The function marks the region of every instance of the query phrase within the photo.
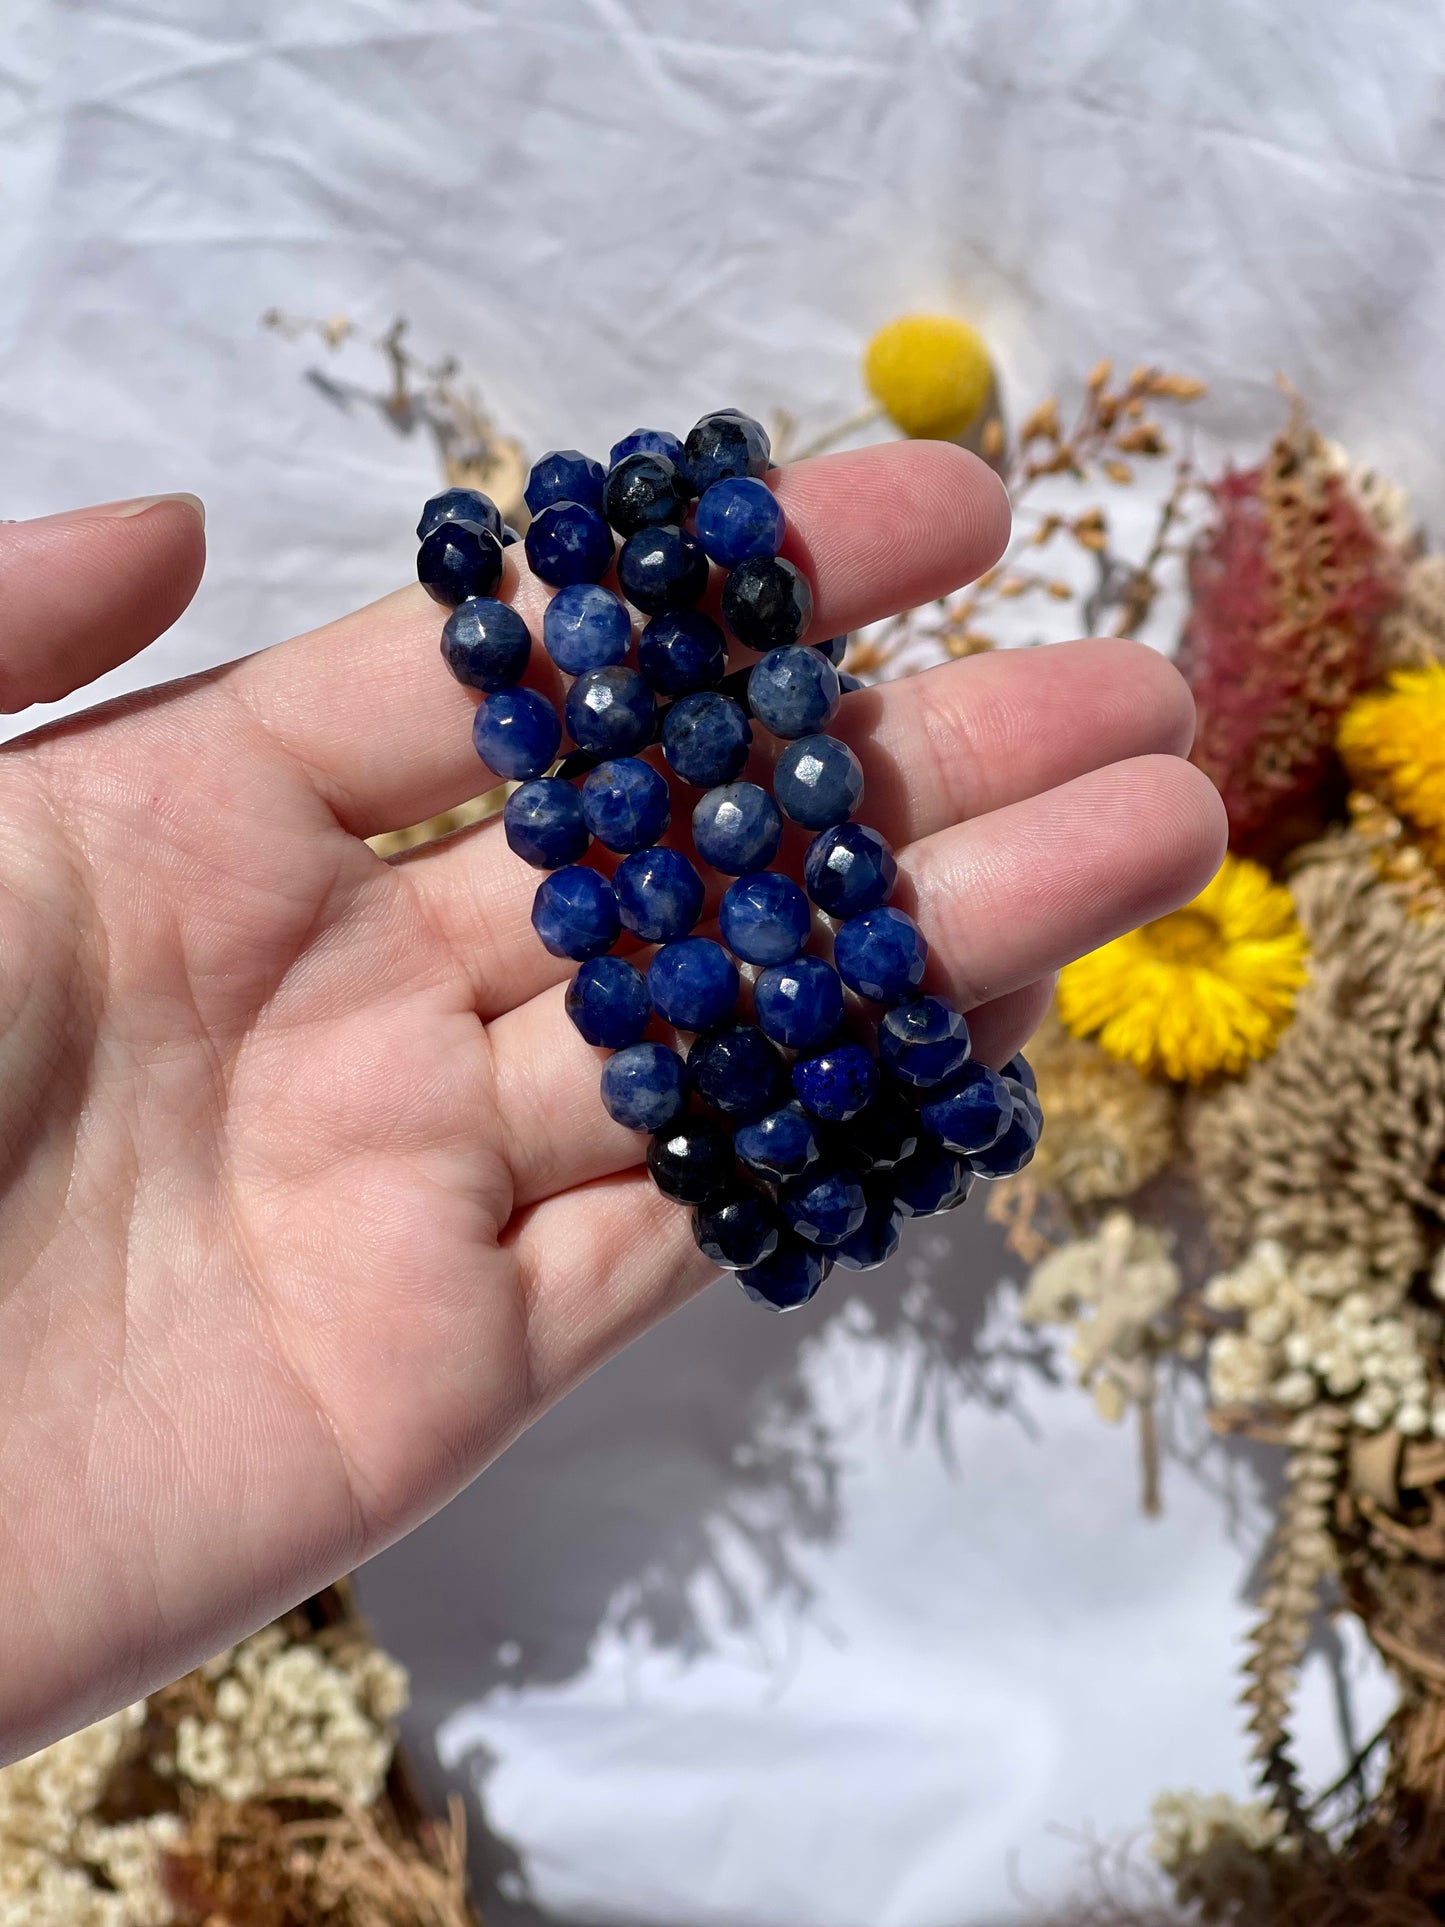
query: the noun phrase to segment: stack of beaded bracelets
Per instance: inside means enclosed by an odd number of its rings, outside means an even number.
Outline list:
[[[972,1059],[966,1019],[944,998],[921,991],[928,946],[913,920],[887,903],[898,869],[879,833],[851,820],[864,788],[857,757],[825,729],[854,680],[838,674],[845,638],[804,647],[814,602],[806,576],[782,555],[784,512],[768,486],[770,442],[756,421],[728,409],[702,418],[686,438],[640,429],[613,446],[608,467],[573,450],[549,452],[530,470],[525,550],[533,574],[556,589],[542,620],[543,647],[570,682],[561,719],[546,697],[523,685],[532,642],[522,617],[498,599],[505,545],[518,539],[485,495],[453,488],[427,502],[419,526],[418,578],[451,611],[441,651],[456,679],[481,693],[472,731],[478,754],[499,777],[518,782],[503,811],[509,847],[546,875],[536,891],[531,921],[548,951],[579,963],[565,1006],[587,1043],[611,1051],[600,1076],[603,1105],[618,1123],[652,1134],[646,1163],[663,1193],[693,1207],[696,1243],[756,1300],[786,1310],[810,1299],[834,1263],[866,1271],[896,1250],[902,1221],[958,1206],[976,1179],[1012,1175],[1032,1157],[1042,1121],[1031,1071],[1020,1056],[998,1073]],[[666,842],[673,793],[651,749],[679,781],[703,792],[691,813],[692,856]],[[759,661],[729,675],[725,629],[701,610],[713,563],[722,570],[722,624]],[[768,787],[743,779],[755,722],[781,741]],[[786,818],[809,834],[800,883],[774,869]],[[730,877],[718,909],[719,939],[692,933],[705,907],[704,868]],[[621,859],[609,873],[583,863],[594,840]],[[744,971],[751,982],[752,1020],[737,1015]],[[634,653],[632,604],[645,619]]]

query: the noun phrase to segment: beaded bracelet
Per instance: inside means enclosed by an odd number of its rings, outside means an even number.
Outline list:
[[[611,1053],[601,1070],[601,1101],[616,1122],[651,1135],[646,1163],[660,1191],[692,1208],[696,1243],[756,1301],[787,1310],[810,1300],[834,1263],[862,1271],[881,1265],[898,1246],[902,1220],[955,1208],[976,1180],[1012,1175],[1030,1160],[1042,1125],[1033,1077],[1021,1055],[997,1073],[972,1058],[967,1021],[945,998],[921,990],[929,947],[912,918],[888,904],[898,867],[883,837],[852,819],[864,791],[858,758],[825,729],[856,680],[838,672],[847,638],[804,646],[814,600],[805,574],[782,554],[785,514],[767,483],[771,450],[765,430],[739,410],[705,415],[685,438],[639,429],[613,446],[607,467],[572,449],[545,454],[529,472],[525,550],[532,573],[556,590],[542,618],[543,648],[569,681],[563,711],[523,683],[533,644],[524,620],[497,596],[506,544],[520,539],[484,494],[453,488],[427,502],[419,524],[418,579],[450,613],[440,647],[453,676],[481,694],[472,729],[477,752],[496,775],[517,784],[502,813],[510,849],[546,874],[536,891],[531,922],[548,951],[578,963],[565,1008],[584,1040]],[[671,826],[672,789],[651,751],[678,781],[703,792],[691,813],[692,856],[662,840]],[[727,633],[759,660],[729,674],[725,628],[700,609],[715,564],[723,573],[719,608]],[[811,834],[798,882],[773,867],[787,819]],[[780,741],[768,788],[744,778],[756,724]],[[693,934],[706,902],[705,869],[724,876],[716,937]],[[583,863],[594,841],[620,860],[610,874]],[[737,1014],[745,975],[751,986],[752,1020]],[[633,653],[633,609],[645,619]]]

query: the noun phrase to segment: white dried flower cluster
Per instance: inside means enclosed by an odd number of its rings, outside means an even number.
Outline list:
[[[1445,1435],[1445,1393],[1432,1392],[1421,1336],[1399,1289],[1366,1281],[1358,1263],[1347,1255],[1290,1257],[1279,1243],[1267,1239],[1258,1243],[1236,1269],[1217,1275],[1204,1289],[1204,1300],[1212,1309],[1242,1314],[1242,1328],[1216,1333],[1209,1345],[1210,1392],[1217,1404],[1271,1404],[1300,1411],[1324,1397],[1349,1401],[1349,1417],[1361,1430],[1378,1431],[1392,1425],[1407,1435]]]
[[[204,1721],[190,1714],[177,1724],[176,1765],[193,1784],[212,1787],[229,1800],[245,1800],[277,1782],[295,1778],[323,1779],[336,1784],[361,1805],[370,1805],[379,1794],[396,1743],[389,1725],[407,1702],[407,1676],[397,1663],[372,1647],[360,1647],[333,1660],[313,1645],[289,1643],[282,1629],[272,1625],[209,1664],[206,1671],[215,1682],[215,1716]]]
[[[1154,1800],[1151,1811],[1154,1829],[1150,1849],[1153,1858],[1173,1881],[1181,1903],[1197,1907],[1204,1920],[1245,1924],[1265,1921],[1269,1917],[1271,1898],[1270,1857],[1295,1851],[1294,1843],[1285,1833],[1284,1815],[1260,1801],[1238,1801],[1222,1793],[1205,1796],[1194,1792],[1166,1790]]]

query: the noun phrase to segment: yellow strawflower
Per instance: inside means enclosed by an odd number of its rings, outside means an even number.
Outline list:
[[[1377,796],[1416,830],[1435,866],[1445,868],[1445,663],[1431,662],[1418,667],[1403,667],[1393,672],[1384,691],[1358,697],[1343,714],[1337,737],[1339,750],[1354,783]]]
[[[975,422],[989,394],[994,375],[987,347],[977,331],[954,316],[914,313],[895,318],[874,334],[865,351],[864,372],[867,388],[897,426],[911,438],[957,439]]]
[[[1076,1037],[1094,1036],[1109,1055],[1176,1082],[1199,1083],[1218,1073],[1238,1075],[1249,1061],[1269,1054],[1293,1012],[1296,993],[1305,979],[1306,940],[1288,891],[1255,862],[1228,855],[1216,877],[1191,904],[1118,939],[1065,968],[1060,979],[1056,1004],[1064,1024]]]

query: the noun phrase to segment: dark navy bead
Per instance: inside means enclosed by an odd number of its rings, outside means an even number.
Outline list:
[[[420,543],[417,561],[418,579],[433,599],[452,609],[470,598],[492,598],[503,576],[502,543],[489,529],[471,522],[445,521],[432,530]]]
[[[943,1086],[930,1088],[920,1095],[919,1116],[929,1135],[955,1154],[971,1157],[994,1146],[1004,1135],[1016,1114],[1013,1099],[1003,1078],[983,1064],[971,1062]]]
[[[695,1039],[687,1055],[688,1078],[700,1098],[711,1107],[731,1117],[754,1118],[777,1103],[785,1082],[781,1056],[759,1027],[749,1024],[732,1024]]]
[[[487,529],[505,544],[505,529],[500,512],[492,499],[480,491],[464,488],[450,488],[429,499],[425,504],[416,529],[418,540],[422,540],[444,522],[463,521],[472,523]]]
[[[970,1169],[966,1161],[960,1160],[960,1180],[958,1186],[944,1208],[951,1212],[967,1202],[976,1181],[975,1173]]]
[[[873,1195],[870,1191],[863,1221],[850,1235],[830,1250],[835,1263],[849,1270],[868,1271],[880,1267],[895,1253],[900,1243],[903,1212],[892,1196]]]
[[[550,451],[542,455],[531,469],[524,493],[525,503],[534,518],[549,506],[562,502],[576,502],[600,511],[606,472],[599,462],[574,449]]]
[[[747,560],[777,554],[786,529],[782,506],[764,482],[751,476],[726,478],[711,485],[698,501],[694,521],[697,537],[712,562],[729,569]]]
[[[860,764],[851,749],[833,737],[815,734],[790,742],[780,755],[774,768],[773,789],[779,805],[791,819],[812,830],[822,830],[845,822],[863,794],[863,776]]]
[[[543,581],[561,588],[583,582],[597,583],[611,565],[614,551],[612,534],[599,509],[565,499],[544,508],[530,523],[524,541],[528,562],[534,574]]]
[[[617,1050],[638,1042],[651,1019],[651,1005],[642,976],[628,961],[610,956],[599,956],[582,963],[568,988],[564,1005],[570,1020],[589,1045]]]
[[[792,1083],[797,1096],[810,1113],[826,1122],[842,1122],[856,1117],[872,1101],[878,1090],[877,1066],[870,1052],[857,1042],[845,1041],[826,1047],[816,1055],[801,1057],[792,1066]]]
[[[993,1146],[969,1156],[968,1163],[974,1173],[981,1178],[992,1180],[1014,1175],[1028,1164],[1033,1157],[1041,1130],[1041,1117],[1038,1111],[1015,1107],[1012,1119],[1004,1133]]]
[[[1032,1068],[1022,1053],[1018,1053],[1003,1066],[1000,1074],[1006,1079],[1020,1083],[1031,1093],[1037,1094],[1036,1079]]]
[[[799,642],[813,620],[813,595],[806,578],[794,564],[780,557],[760,557],[740,564],[728,576],[722,594],[722,612],[725,623],[739,642],[758,653]]]
[[[726,645],[721,629],[710,617],[695,609],[666,612],[653,618],[642,630],[638,646],[638,667],[653,688],[664,695],[680,696],[714,687],[726,672]]]
[[[733,1137],[737,1156],[753,1171],[773,1183],[797,1177],[819,1158],[821,1147],[815,1124],[799,1104],[794,1102],[738,1126]]]
[[[810,845],[804,861],[804,880],[810,896],[825,913],[836,918],[849,918],[885,903],[897,880],[897,863],[890,848],[876,830],[864,825],[846,822],[823,832]]]
[[[791,962],[764,970],[753,985],[757,1020],[770,1037],[787,1048],[811,1051],[830,1037],[843,1018],[843,984],[832,966],[819,958],[804,954]]]
[[[753,666],[748,676],[747,697],[753,716],[774,735],[792,740],[824,729],[837,711],[839,700],[839,679],[837,671],[819,652],[794,644],[770,651]]]
[[[539,777],[556,760],[562,729],[552,704],[532,690],[515,687],[484,696],[474,715],[472,733],[476,751],[497,776],[511,781]]]
[[[593,835],[610,850],[624,854],[651,848],[665,832],[670,820],[670,797],[666,781],[658,771],[634,756],[606,761],[589,772],[582,785],[581,801],[584,817]]]
[[[654,1135],[647,1154],[647,1166],[658,1188],[669,1198],[691,1205],[702,1205],[736,1187],[736,1168],[731,1137],[723,1127],[708,1119],[683,1117]]]
[[[555,955],[581,961],[604,954],[616,942],[621,926],[615,897],[609,882],[594,871],[575,865],[558,869],[542,881],[535,895],[531,914],[533,926],[547,951]]]
[[[919,1145],[921,1128],[917,1112],[898,1087],[884,1084],[870,1103],[849,1121],[837,1137],[843,1161],[871,1171],[887,1170],[913,1154]]]
[[[771,451],[768,435],[758,422],[736,410],[728,409],[701,417],[689,432],[684,447],[684,472],[694,493],[700,496],[720,480],[743,476],[763,477],[769,468]]]
[[[857,676],[845,671],[838,671],[838,678],[840,695],[854,693],[862,690],[865,686]]]
[[[674,463],[665,455],[636,451],[609,469],[602,497],[602,509],[614,529],[625,538],[642,530],[682,520],[690,494]]]
[[[794,1310],[811,1300],[832,1268],[831,1255],[809,1248],[794,1239],[790,1239],[761,1264],[738,1271],[738,1282],[749,1299],[782,1312]]]
[[[465,600],[449,616],[442,631],[441,651],[451,673],[463,685],[490,693],[521,681],[530,657],[531,639],[525,623],[512,607],[487,596]]]
[[[664,945],[653,958],[647,972],[647,982],[654,1009],[668,1024],[687,1031],[709,1031],[724,1021],[735,1008],[739,987],[737,968],[722,946],[711,939],[692,936]]]
[[[789,878],[776,872],[762,871],[740,877],[725,890],[720,907],[719,918],[723,939],[738,958],[750,964],[769,966],[789,961],[801,952],[811,931],[811,911],[805,892]]]
[[[727,1199],[699,1208],[693,1219],[693,1234],[698,1247],[711,1262],[723,1269],[745,1269],[763,1262],[778,1248],[781,1230],[780,1219],[771,1201],[758,1190],[740,1189]]]
[[[839,1244],[862,1224],[867,1201],[860,1177],[847,1168],[810,1171],[783,1187],[779,1200],[786,1221],[795,1234],[810,1244],[827,1247]]]
[[[684,456],[683,440],[669,432],[644,428],[631,431],[612,446],[609,455],[609,467],[615,467],[630,455],[640,452],[664,456],[676,466],[680,466]]]
[[[652,690],[635,670],[621,665],[589,671],[579,676],[568,691],[565,706],[566,726],[576,747],[599,756],[629,756],[648,746],[655,737],[657,720],[656,705]]]
[[[650,1132],[662,1130],[682,1114],[686,1103],[684,1065],[677,1053],[656,1042],[639,1042],[617,1052],[605,1063],[601,1078],[602,1101],[612,1119],[627,1128]]]
[[[966,1176],[965,1168],[957,1157],[932,1145],[925,1145],[897,1165],[879,1185],[888,1189],[906,1217],[927,1217],[950,1208]]]
[[[694,865],[681,852],[665,847],[639,851],[625,858],[614,873],[613,884],[624,926],[647,943],[664,943],[685,936],[697,922],[704,902],[704,884]]]
[[[618,580],[624,594],[635,606],[650,615],[690,606],[698,601],[707,586],[708,566],[706,555],[693,536],[671,525],[644,529],[627,538],[618,557]]]
[[[560,778],[546,777],[526,782],[506,799],[503,811],[504,830],[510,848],[526,862],[537,868],[552,869],[577,862],[588,850],[590,839],[579,796],[573,785]]]
[[[562,589],[549,601],[543,616],[543,643],[551,659],[566,673],[573,676],[623,662],[631,643],[631,618],[621,599],[596,582],[579,582]]]
[[[504,524],[501,534],[501,541],[504,548],[520,543],[523,539],[521,533],[510,524]]]
[[[777,806],[765,790],[752,783],[734,782],[709,790],[694,808],[692,820],[694,840],[700,857],[714,868],[733,876],[766,868],[776,853],[783,829]]]
[[[825,640],[816,645],[819,651],[825,655],[834,666],[842,665],[851,637],[848,633]]]
[[[1016,1110],[1025,1110],[1032,1114],[1042,1124],[1042,1107],[1035,1089],[1013,1077],[1000,1073]]]
[[[846,985],[861,995],[877,1002],[893,1003],[918,986],[923,978],[929,945],[913,919],[897,909],[884,906],[854,916],[838,926],[834,941],[834,963]]]
[[[935,996],[917,995],[900,1002],[885,1014],[878,1027],[879,1051],[885,1065],[900,1081],[923,1089],[945,1083],[959,1071],[970,1055],[970,1040],[967,1022],[946,1000]]]
[[[719,692],[707,690],[681,697],[667,712],[662,724],[662,746],[666,761],[676,774],[693,786],[710,789],[733,780],[746,764],[752,737],[750,722],[740,704]]]

